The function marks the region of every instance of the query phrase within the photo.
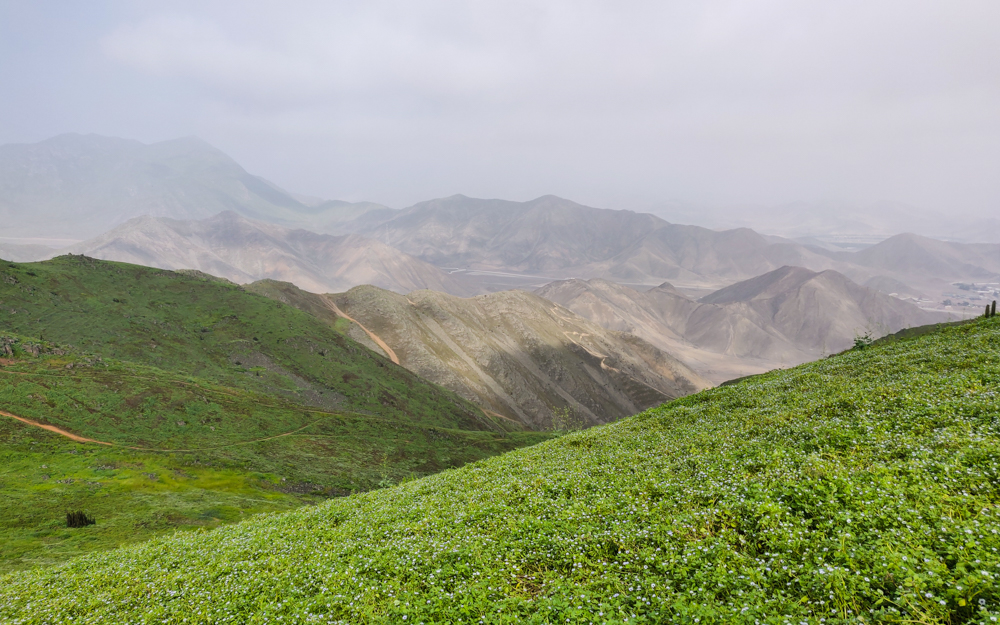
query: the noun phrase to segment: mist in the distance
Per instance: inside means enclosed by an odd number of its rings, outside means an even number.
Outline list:
[[[653,210],[663,215],[735,225],[747,207],[806,202],[816,213],[851,208],[870,215],[889,202],[940,213],[991,217],[1000,203],[1000,31],[1000,6],[993,2],[849,2],[806,4],[778,1],[750,3],[456,2],[230,2],[5,3],[0,9],[1,143],[34,142],[65,132],[92,132],[150,142],[195,134],[231,155],[248,169],[300,194],[401,205],[453,194],[523,200],[551,193],[596,206]]]

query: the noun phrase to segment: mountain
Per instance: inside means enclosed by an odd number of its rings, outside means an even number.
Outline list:
[[[842,247],[855,247],[873,243],[904,231],[965,243],[1000,243],[1000,220],[971,214],[941,213],[897,202],[880,201],[864,205],[839,202],[800,202],[772,206],[748,205],[724,207],[670,203],[651,206],[649,211],[670,221],[693,224],[715,229],[749,227],[759,231],[795,239],[816,238],[826,243]]]
[[[789,339],[794,345],[814,353],[835,352],[849,347],[857,335],[867,332],[881,336],[904,328],[946,321],[948,316],[922,310],[914,305],[857,284],[838,272],[830,270],[816,273],[800,267],[783,267],[775,271],[724,288],[700,299],[700,303],[736,309],[748,318],[757,318]]]
[[[737,623],[956,623],[991,622],[999,593],[993,580],[1000,569],[997,474],[1000,440],[994,382],[1000,377],[1000,321],[991,318],[913,339],[870,347],[697,394],[630,418],[418,480],[277,515],[263,515],[209,532],[179,533],[125,549],[0,578],[0,621],[13,623],[240,622],[429,623]]]
[[[488,414],[452,392],[427,381],[361,345],[313,316],[220,279],[192,272],[181,273],[65,255],[47,262],[0,265],[0,458],[0,569],[57,561],[72,555],[166,532],[239,520],[251,512],[283,509],[439,471],[550,437]],[[78,510],[98,515],[98,527],[93,534],[66,533],[65,513]]]
[[[398,213],[387,221],[369,226],[364,232],[436,266],[475,271],[516,272],[554,277],[579,276],[598,277],[626,283],[655,284],[667,279],[703,282],[719,285],[751,277],[790,263],[821,269],[833,268],[837,261],[793,242],[776,237],[765,237],[747,228],[719,232],[700,227],[672,224],[650,214],[587,207],[555,196],[544,196],[528,202],[476,199],[460,195],[419,203]]]
[[[667,353],[632,335],[609,331],[539,297],[522,291],[505,291],[464,299],[433,291],[415,291],[405,296],[369,286],[356,287],[345,293],[324,296],[305,293],[291,285],[267,281],[255,283],[247,288],[301,308],[337,327],[345,328],[349,336],[421,376],[455,392],[489,412],[534,428],[547,428],[570,422],[576,426],[605,423],[706,387],[705,381]]]
[[[948,319],[946,315],[924,311],[914,305],[857,284],[835,271],[813,272],[806,269],[786,266],[749,280],[742,281],[694,301],[667,283],[643,292],[603,280],[573,280],[553,282],[535,292],[609,329],[633,333],[677,356],[699,374],[716,383],[738,376],[808,361],[849,347],[856,336],[872,331],[877,335]]]
[[[582,268],[580,273],[628,283],[645,284],[667,280],[690,282],[698,284],[725,284],[759,275],[788,264],[803,265],[818,269],[832,268],[835,262],[800,245],[775,237],[765,237],[747,228],[719,231],[694,226],[666,224],[640,238],[608,259]]]
[[[906,233],[891,237],[877,244],[847,256],[841,256],[854,264],[892,275],[920,276],[945,280],[976,279],[996,281],[1000,280],[1000,244],[967,244],[941,241],[913,234]]]
[[[353,220],[370,210],[390,210],[375,204],[334,202],[311,207],[264,179],[249,173],[226,154],[199,139],[192,137],[147,144],[131,140],[95,135],[64,134],[35,144],[9,144],[0,146],[0,216],[6,237],[69,237],[78,239],[96,236],[135,217],[146,215],[176,219],[203,219],[224,211],[233,211],[253,219],[321,231],[343,220]]]
[[[689,292],[707,292],[787,266],[799,266],[818,272],[833,270],[883,291],[922,300],[923,306],[940,308],[942,299],[953,298],[954,282],[1000,282],[1000,249],[997,245],[948,243],[911,235],[900,235],[854,251],[821,242],[815,245],[759,233],[748,228],[721,230],[671,223],[653,215],[588,207],[553,196],[544,196],[528,202],[477,199],[458,195],[420,203],[396,213],[371,213],[372,223],[360,230],[436,266],[448,268],[453,277],[471,290],[498,290],[513,287],[533,289],[560,278],[601,278],[628,285],[653,286],[667,280]],[[392,215],[380,223],[377,215]]]
[[[341,291],[360,284],[371,284],[403,293],[418,289],[432,289],[461,294],[466,292],[464,287],[438,268],[378,242],[358,235],[333,236],[317,234],[301,229],[293,230],[244,218],[232,212],[225,212],[205,220],[182,221],[145,216],[133,219],[107,233],[61,251],[165,269],[194,269],[241,283],[267,278],[292,282],[305,289],[316,292]]]
[[[629,245],[649,231],[667,224],[655,216],[625,211],[590,208],[555,196],[544,196],[528,202],[477,199],[455,194],[451,197],[423,202],[403,210],[388,221],[370,227],[367,233],[380,233],[380,240],[438,266],[481,269],[502,269],[526,272],[550,272],[583,265],[608,258]]]

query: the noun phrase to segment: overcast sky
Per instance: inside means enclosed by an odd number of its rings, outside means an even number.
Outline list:
[[[665,201],[717,204],[773,204],[798,200],[864,203],[890,199],[938,210],[1000,214],[1000,1],[916,0],[605,2],[518,1],[285,2],[101,2],[0,0],[0,143],[35,142],[63,132],[95,133],[153,141],[195,134],[228,153],[249,169],[295,192],[351,200],[368,199],[399,207],[452,193],[523,200],[550,193],[597,206],[638,208]]]

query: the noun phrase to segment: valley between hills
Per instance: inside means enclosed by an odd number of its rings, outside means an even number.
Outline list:
[[[148,144],[94,135],[63,135],[37,144],[0,146],[0,369],[0,620],[25,623],[162,621],[239,622],[470,622],[500,608],[507,622],[565,620],[753,622],[777,613],[805,619],[834,614],[845,623],[862,613],[887,622],[972,622],[993,614],[972,601],[995,596],[997,467],[997,319],[978,318],[1000,294],[1000,244],[942,241],[904,232],[852,249],[741,228],[723,230],[673,223],[653,214],[590,207],[550,195],[525,202],[450,196],[403,207],[301,197],[247,172],[228,156],[196,138]],[[92,514],[97,524],[69,529],[67,512]]]

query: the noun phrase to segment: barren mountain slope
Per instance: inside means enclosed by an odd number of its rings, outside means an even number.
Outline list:
[[[813,353],[835,352],[849,347],[857,334],[868,332],[881,336],[904,328],[946,321],[948,316],[923,310],[913,305],[875,290],[858,285],[842,274],[831,270],[816,273],[803,268],[786,266],[762,276],[726,287],[701,299],[702,303],[736,307],[749,317],[755,314],[797,346]]]
[[[952,279],[975,278],[996,280],[1000,274],[1000,244],[966,244],[940,241],[913,234],[899,234],[880,243],[850,255],[848,259],[851,263],[894,275],[909,275],[920,274],[932,278]]]
[[[441,270],[397,250],[359,235],[334,236],[317,234],[303,230],[292,230],[244,218],[230,211],[205,220],[185,221],[148,217],[136,218],[105,234],[60,252],[82,253],[92,257],[133,263],[167,269],[196,269],[242,283],[268,278],[292,282],[307,290],[318,292],[343,290],[361,284],[373,284],[399,292],[428,288],[462,293],[462,287]]]
[[[695,226],[668,224],[646,234],[616,255],[604,261],[587,266],[580,272],[584,275],[596,275],[619,281],[644,284],[656,283],[665,279],[699,283],[714,282],[725,284],[755,276],[788,264],[804,265],[817,269],[826,269],[835,265],[836,261],[811,251],[803,246],[776,237],[768,238],[746,228],[731,230],[715,231]]]
[[[833,270],[819,273],[800,268],[784,267],[758,277],[732,285],[697,301],[687,298],[667,283],[644,292],[601,280],[573,280],[554,282],[535,292],[539,295],[562,305],[607,328],[633,333],[672,353],[704,377],[716,383],[737,376],[808,361],[850,346],[855,336],[871,330],[880,333],[946,320],[946,316],[924,311],[911,304],[858,285]]]
[[[340,294],[319,297],[269,280],[251,285],[250,289],[297,306],[346,330],[350,336],[381,352],[422,377],[435,382],[482,406],[486,410],[540,429],[552,426],[554,413],[566,413],[580,424],[605,423],[705,387],[707,383],[676,359],[636,336],[610,331],[544,299],[522,291],[506,291],[465,299],[430,291],[416,291],[404,296],[366,285]],[[346,327],[339,319],[351,318],[352,323]]]
[[[453,268],[519,272],[557,277],[568,276],[602,277],[622,282],[652,285],[668,279],[720,286],[769,271],[786,264],[797,264],[819,269],[831,268],[839,262],[795,243],[775,237],[768,238],[748,229],[721,231],[669,223],[653,215],[588,207],[550,195],[526,203],[476,199],[459,195],[420,203],[396,214],[391,220],[369,226],[367,233],[435,265]]]
[[[527,272],[557,271],[563,268],[580,266],[611,257],[651,230],[664,226],[666,222],[652,215],[587,207],[553,196],[544,196],[528,202],[478,199],[458,195],[420,203],[406,209],[390,220],[370,229],[369,233],[400,249],[439,266],[513,270]]]

